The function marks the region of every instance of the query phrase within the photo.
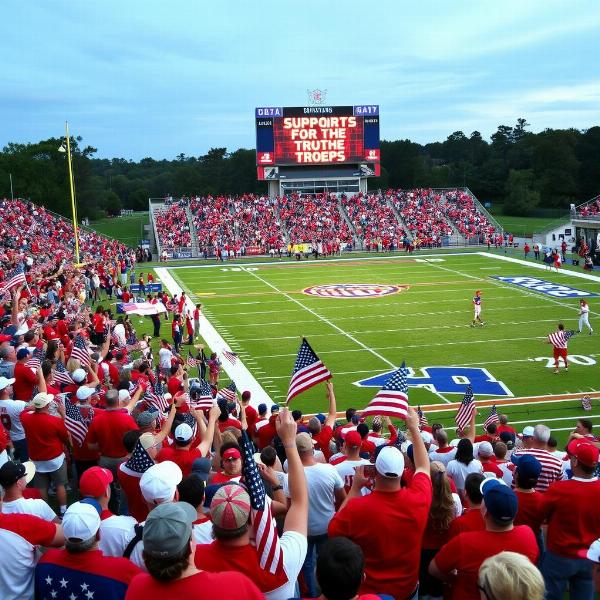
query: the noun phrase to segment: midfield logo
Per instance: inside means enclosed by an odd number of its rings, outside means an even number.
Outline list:
[[[425,367],[420,369],[422,376],[415,375],[415,369],[407,368],[409,373],[407,380],[409,387],[418,387],[425,388],[435,393],[450,394],[464,394],[466,386],[470,384],[475,395],[503,396],[513,396],[513,394],[503,382],[497,380],[486,369],[469,367]],[[382,387],[395,371],[393,370],[375,376],[354,382],[357,387]]]
[[[404,286],[381,284],[335,284],[331,285],[322,285],[309,287],[304,289],[303,293],[308,295],[329,298],[371,298],[384,296],[397,293],[405,289],[409,286]]]

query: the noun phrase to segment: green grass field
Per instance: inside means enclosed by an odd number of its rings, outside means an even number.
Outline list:
[[[578,335],[569,343],[569,352],[579,364],[571,363],[569,371],[555,375],[550,365],[551,347],[542,342],[561,320],[568,329],[577,329],[578,300],[556,298],[499,281],[490,276],[529,276],[599,294],[600,283],[574,278],[565,273],[552,273],[475,254],[384,257],[378,259],[246,265],[242,268],[225,265],[171,269],[171,273],[194,300],[204,303],[205,314],[275,401],[284,401],[301,336],[305,336],[333,374],[339,409],[364,407],[379,388],[358,386],[354,382],[390,371],[404,360],[416,378],[426,375],[421,369],[429,367],[452,367],[443,374],[458,373],[456,383],[467,383],[456,367],[486,369],[490,377],[501,382],[514,397],[580,394],[600,389],[597,336]],[[563,441],[577,416],[584,416],[579,397],[562,402],[557,397],[546,402],[517,401],[514,406],[499,406],[499,412],[507,412],[517,427],[543,420],[553,427],[558,438]],[[307,295],[301,291],[309,286],[352,283],[408,286],[399,293],[376,298],[320,298]],[[435,390],[410,385],[409,394],[411,405],[441,405],[462,400],[462,393],[449,393],[437,380]],[[307,391],[292,402],[306,413],[326,410],[324,386]],[[471,328],[471,299],[476,289],[482,289],[485,327]],[[452,426],[455,409],[428,413],[429,420]],[[591,297],[591,324],[599,317]],[[475,394],[480,402],[503,396]],[[489,408],[480,409],[478,424],[486,418]],[[592,418],[600,416],[595,399]]]
[[[135,212],[133,216],[129,217],[124,217],[106,218],[90,223],[90,227],[100,233],[115,239],[131,247],[136,247],[139,243],[140,239],[144,238],[143,226],[149,222],[149,212]]]
[[[529,217],[520,217],[494,214],[494,218],[500,223],[505,230],[511,233],[515,236],[522,237],[532,237],[533,233],[544,229],[551,224],[559,222],[559,219],[555,218]]]

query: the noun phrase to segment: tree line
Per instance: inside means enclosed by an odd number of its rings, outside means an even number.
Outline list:
[[[423,145],[407,140],[381,141],[381,177],[369,179],[369,188],[469,187],[481,201],[503,203],[505,214],[530,215],[540,208],[568,209],[570,203],[578,204],[600,193],[600,126],[585,130],[569,129],[547,129],[538,133],[529,132],[527,120],[520,118],[514,126],[500,125],[487,142],[477,130],[468,135],[461,131],[452,132],[445,141]],[[266,193],[266,184],[256,180],[255,150],[239,149],[229,153],[226,148],[213,148],[204,155],[196,157],[180,154],[172,160],[156,160],[149,158],[133,161],[122,158],[96,159],[97,148],[87,145],[79,137],[72,139],[73,166],[79,215],[94,219],[104,215],[118,214],[121,209],[146,210],[149,197],[179,196],[199,193],[212,194]],[[34,143],[9,143],[0,153],[0,197],[10,197],[10,176],[12,176],[15,197],[26,197],[61,214],[70,214],[70,201],[66,155],[58,150],[63,139],[51,138]]]

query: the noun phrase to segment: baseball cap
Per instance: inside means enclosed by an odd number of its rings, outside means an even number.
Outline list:
[[[493,448],[490,442],[486,441],[484,441],[479,443],[478,448],[478,454],[483,457],[489,457],[493,455],[494,453]]]
[[[532,426],[526,426],[523,430],[522,434],[519,435],[519,437],[533,437],[534,435],[534,427]]]
[[[586,440],[584,439],[574,439],[567,445],[567,452],[569,456],[576,458],[578,462],[587,467],[595,467],[598,462],[600,452],[598,448]]]
[[[79,484],[79,490],[81,495],[96,498],[98,498],[105,495],[107,486],[113,481],[113,476],[110,470],[98,466],[94,466],[86,470],[82,475]]]
[[[260,403],[257,408],[258,408],[258,412],[261,414],[265,413],[267,411],[267,407],[266,403]]]
[[[145,450],[147,450],[155,444],[155,435],[149,432],[146,432],[141,435],[139,439],[139,442]]]
[[[143,411],[137,415],[136,420],[136,424],[140,427],[148,427],[154,422],[156,418],[156,414],[150,411]]]
[[[182,423],[176,427],[174,434],[175,440],[179,442],[188,442],[193,436],[193,431],[191,427],[186,423]]]
[[[5,489],[12,486],[22,478],[25,477],[27,484],[32,480],[36,470],[33,462],[29,461],[24,463],[20,463],[13,461],[7,461],[0,469],[0,485]]]
[[[177,464],[171,461],[164,461],[150,467],[142,476],[139,483],[142,494],[144,498],[147,502],[153,502],[157,503],[169,501],[173,499],[177,486],[183,478],[181,469]]]
[[[194,475],[198,476],[202,481],[207,483],[211,468],[211,459],[206,457],[202,457],[194,460],[191,471]]]
[[[215,492],[210,507],[211,517],[214,525],[222,529],[229,530],[235,530],[240,528],[248,522],[250,511],[250,498],[247,492],[242,486],[235,484],[228,484],[223,486]]]
[[[316,419],[318,419],[322,425],[326,420],[326,416],[324,414],[320,413],[316,415]]]
[[[77,389],[76,396],[78,400],[86,400],[90,397],[96,393],[96,390],[87,386],[81,386]]]
[[[362,439],[360,435],[357,431],[349,431],[346,435],[344,441],[345,445],[350,448],[355,447],[360,447],[362,443]]]
[[[63,532],[66,539],[81,540],[87,540],[95,536],[99,529],[101,521],[100,517],[96,508],[89,504],[81,502],[75,502],[65,512],[62,522]]]
[[[600,538],[592,543],[587,551],[585,550],[582,551],[582,558],[586,558],[595,563],[600,563]]]
[[[430,432],[426,431],[422,431],[420,434],[422,441],[426,444],[431,444],[433,441],[433,436]]]
[[[30,356],[30,355],[29,351],[25,348],[22,348],[18,350],[16,356],[17,360],[21,360],[25,358]]]
[[[520,475],[527,479],[533,479],[538,478],[541,472],[542,468],[540,461],[537,458],[530,454],[516,455],[511,455],[511,461],[515,464]]]
[[[155,557],[164,558],[177,556],[182,553],[189,542],[192,532],[192,523],[197,517],[196,510],[186,502],[167,502],[156,507],[150,512],[144,524],[143,535],[144,551]]]
[[[83,382],[86,378],[86,372],[81,368],[76,368],[71,375],[71,379],[72,378],[74,382],[79,383]]]
[[[118,397],[120,402],[122,402],[131,398],[131,396],[128,390],[122,389],[118,391]]]
[[[233,460],[241,458],[241,454],[238,448],[228,448],[223,454],[222,458],[224,459],[222,460]]]
[[[274,413],[279,412],[280,408],[279,404],[274,403],[274,404],[271,405],[271,413]]]
[[[40,409],[46,406],[54,399],[54,395],[41,392],[34,396],[32,403],[35,408]]]
[[[494,520],[502,524],[507,524],[513,521],[517,513],[518,507],[518,502],[516,494],[510,489],[502,479],[487,478],[480,484],[480,489],[487,512],[491,515]]]
[[[378,454],[375,462],[375,466],[378,473],[384,477],[397,478],[401,476],[404,470],[404,458],[401,452],[397,448],[390,446],[383,448]]]
[[[307,432],[303,432],[296,435],[296,445],[298,452],[303,453],[309,452],[313,450],[314,447],[312,438]]]
[[[15,378],[7,378],[1,375],[0,380],[0,391],[11,385],[15,383]]]

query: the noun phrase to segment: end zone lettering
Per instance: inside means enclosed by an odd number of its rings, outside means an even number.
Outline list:
[[[561,298],[569,298],[596,297],[598,294],[550,282],[536,278],[525,276],[514,276],[510,277],[494,276],[490,276],[492,278],[521,287],[539,292],[551,296]]]

